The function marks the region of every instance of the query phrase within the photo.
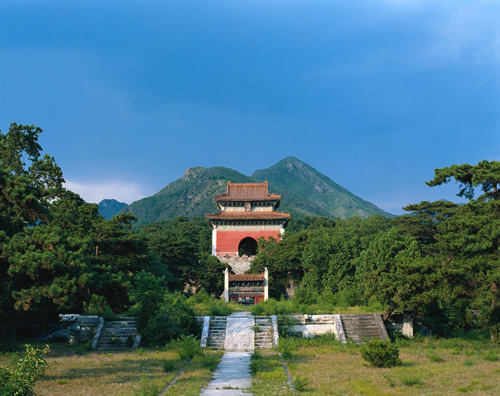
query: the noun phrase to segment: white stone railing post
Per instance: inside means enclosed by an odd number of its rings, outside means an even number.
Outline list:
[[[92,342],[91,347],[93,350],[97,349],[98,342],[100,337],[101,336],[104,325],[104,319],[101,317],[99,317],[99,323],[97,327],[97,329]]]
[[[347,341],[344,326],[343,327],[341,316],[338,314],[334,314],[334,321],[337,332],[336,334],[337,334],[338,339],[342,344],[346,344]]]
[[[265,267],[264,276],[264,301],[267,301],[269,297],[268,295],[269,293],[268,276],[268,271],[267,267]]]
[[[204,316],[204,320],[201,339],[200,345],[202,348],[206,348],[207,346],[208,336],[209,332],[210,320],[210,316]]]
[[[225,274],[224,287],[224,298],[227,303],[229,300],[229,273],[228,268],[226,268],[224,274]]]
[[[272,346],[274,347],[278,347],[279,340],[279,336],[278,321],[277,315],[273,315],[271,316],[272,324],[272,335],[273,339]]]

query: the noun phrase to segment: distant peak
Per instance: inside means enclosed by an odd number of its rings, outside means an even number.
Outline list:
[[[103,199],[99,202],[98,206],[99,205],[103,207],[110,206],[108,205],[114,204],[127,205],[127,203],[118,201],[119,200],[113,199]]]
[[[302,161],[294,157],[287,157],[277,163],[275,166],[282,167],[283,167],[289,171],[292,172],[307,169],[308,165]]]
[[[200,172],[204,170],[205,168],[201,166],[196,166],[198,167],[188,168],[187,168],[183,176],[184,179],[190,179],[197,176]]]
[[[302,163],[304,162],[295,157],[291,156],[285,158],[278,162],[287,163]]]

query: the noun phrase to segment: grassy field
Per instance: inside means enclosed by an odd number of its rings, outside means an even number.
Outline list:
[[[65,396],[70,395],[80,396],[87,395],[158,395],[186,363],[180,360],[175,352],[171,351],[151,350],[139,350],[131,352],[124,352],[102,353],[91,352],[76,356],[73,348],[60,344],[53,344],[46,359],[49,365],[46,375],[37,383],[34,390],[37,395]],[[186,369],[178,379],[174,387],[169,390],[168,395],[199,395],[201,388],[209,382],[212,371],[217,365],[222,353],[211,352],[204,356],[197,356],[187,365]],[[0,366],[14,367],[21,353],[6,353],[0,355]]]
[[[279,340],[288,352],[287,362],[292,376],[304,394],[317,395],[408,395],[416,394],[453,395],[465,393],[491,395],[500,395],[500,345],[493,346],[485,339],[454,339],[440,340],[432,338],[425,338],[403,343],[399,346],[402,365],[394,368],[374,368],[361,358],[359,348],[354,345],[340,345],[336,341],[319,339],[313,340]],[[272,375],[266,376],[265,389],[255,394],[289,394],[290,392],[282,387],[283,378],[277,378],[273,379]],[[256,373],[254,380],[256,391],[260,385],[262,374]]]
[[[472,333],[458,338],[440,339],[429,337],[418,337],[411,341],[397,341],[403,365],[392,368],[374,368],[361,358],[359,347],[353,344],[341,345],[331,337],[321,337],[313,339],[280,338],[280,349],[287,362],[291,375],[302,394],[317,395],[452,395],[467,393],[481,395],[500,395],[500,345],[492,345],[485,334]],[[134,352],[104,353],[92,352],[75,356],[74,349],[60,344],[54,344],[47,360],[49,366],[48,371],[35,387],[35,392],[40,395],[157,395],[185,364],[173,351],[153,350],[138,350]],[[292,395],[277,351],[269,350],[260,352],[252,361],[253,379],[251,391],[254,395]],[[213,351],[205,355],[195,357],[188,365],[173,387],[168,390],[167,395],[199,395],[201,389],[209,382],[212,372],[216,368],[222,353]],[[13,366],[19,357],[19,353],[0,354],[0,366]]]

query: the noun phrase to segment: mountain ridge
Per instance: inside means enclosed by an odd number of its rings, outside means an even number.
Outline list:
[[[344,218],[356,215],[362,217],[366,217],[372,214],[379,214],[385,216],[391,215],[372,203],[361,198],[352,193],[306,163],[294,157],[287,157],[268,168],[262,170],[258,170],[253,173],[252,177],[260,181],[266,180],[275,187],[292,190],[296,194],[304,199],[307,199],[317,204],[329,214],[329,217],[337,217]],[[332,198],[325,200],[325,195]]]
[[[121,212],[132,212],[137,218],[137,227],[157,221],[167,220],[177,216],[195,217],[218,211],[212,198],[225,192],[227,182],[240,183],[251,183],[268,181],[270,192],[282,195],[280,211],[291,213],[293,217],[318,216],[345,218],[356,215],[364,217],[374,214],[378,214],[389,217],[394,216],[377,207],[373,204],[360,198],[304,162],[294,157],[287,157],[268,168],[257,170],[250,176],[245,175],[233,169],[219,166],[207,168],[200,166],[187,168],[182,177],[170,183],[153,195],[134,202],[123,208]]]
[[[123,202],[120,202],[114,199],[104,199],[99,202],[98,207],[99,205],[99,213],[106,219],[111,219],[114,215],[118,214],[121,210],[127,206],[127,204]]]

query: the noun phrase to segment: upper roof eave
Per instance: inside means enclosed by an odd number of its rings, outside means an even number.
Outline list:
[[[283,220],[290,219],[291,215],[287,213],[277,212],[221,212],[219,213],[209,214],[205,215],[207,220]]]
[[[275,194],[270,194],[269,193],[267,197],[251,198],[239,198],[241,197],[236,198],[230,197],[226,194],[222,195],[216,196],[213,197],[214,201],[236,201],[245,202],[266,201],[277,201],[281,200],[281,195]]]

